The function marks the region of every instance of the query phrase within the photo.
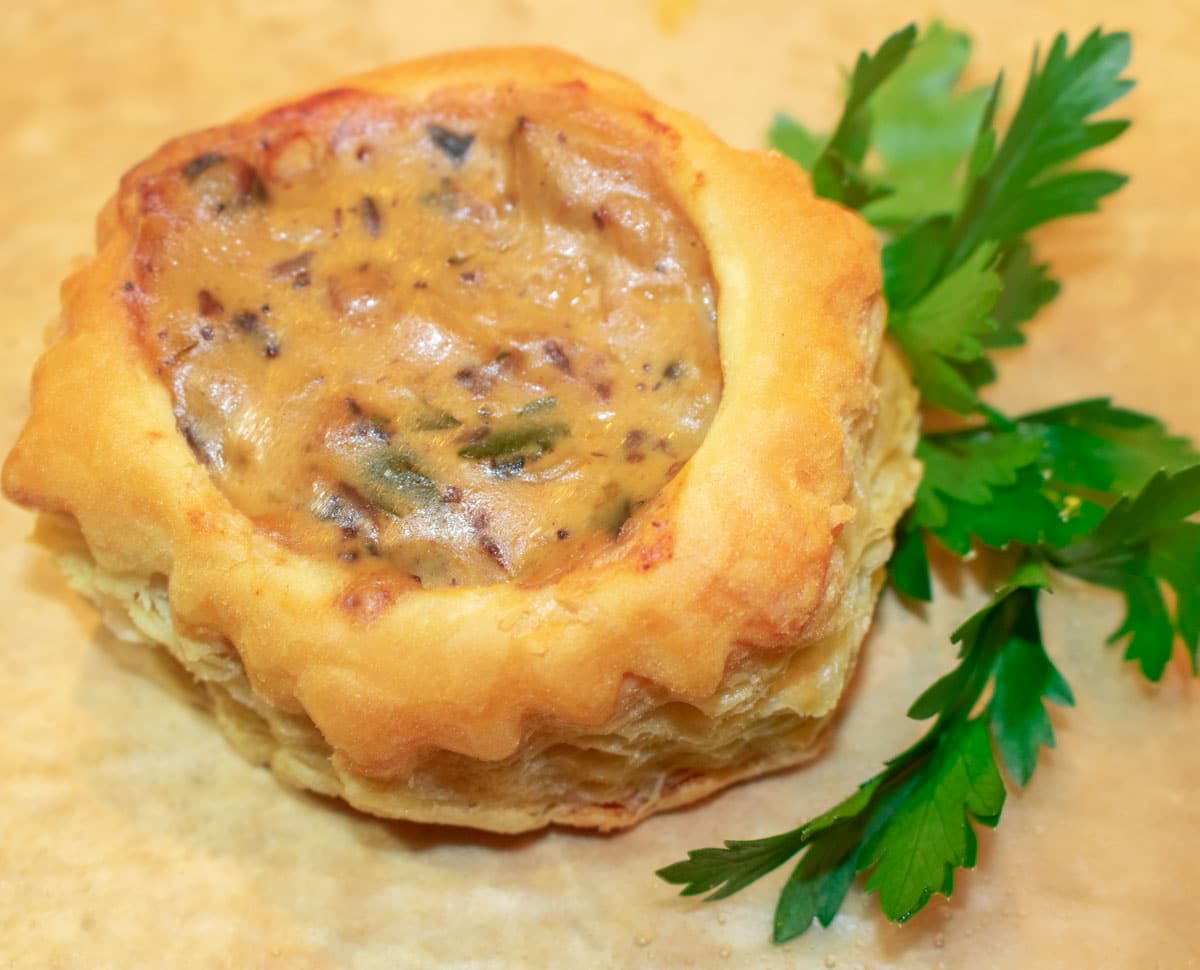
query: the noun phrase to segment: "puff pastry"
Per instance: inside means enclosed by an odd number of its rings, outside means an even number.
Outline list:
[[[915,490],[916,393],[882,334],[884,317],[877,243],[858,218],[816,197],[795,165],[771,154],[730,149],[694,119],[657,103],[630,82],[548,49],[504,49],[452,54],[385,69],[171,142],[127,174],[99,219],[97,254],[64,283],[62,317],[34,374],[32,414],[3,469],[6,494],[41,513],[38,535],[120,636],[164,647],[193,677],[234,746],[287,781],[380,815],[512,832],[554,823],[615,829],[748,777],[813,758],[853,668],[878,592],[894,525]]]

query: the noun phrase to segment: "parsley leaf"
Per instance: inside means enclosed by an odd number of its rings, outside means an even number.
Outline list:
[[[1041,568],[1030,565],[955,634],[962,642],[961,664],[915,702],[911,716],[920,718],[936,709],[939,719],[923,737],[837,807],[785,835],[745,842],[727,842],[725,848],[693,850],[688,859],[658,871],[661,879],[684,886],[684,895],[714,891],[709,898],[727,897],[803,851],[780,898],[775,919],[775,939],[780,943],[808,930],[814,920],[827,926],[849,890],[855,872],[869,872],[866,889],[879,892],[882,907],[891,920],[905,921],[921,909],[934,893],[951,894],[955,869],[974,867],[977,846],[973,823],[995,826],[1003,807],[1006,793],[993,752],[987,711],[973,712],[1001,658],[1016,635],[1038,630],[1036,615],[1037,592],[1047,581]],[[1032,682],[1026,689],[1033,695],[1016,700],[1018,709],[1039,705],[1044,685]]]
[[[879,88],[870,105],[872,143],[894,192],[868,204],[863,213],[875,225],[903,225],[936,213],[954,213],[960,205],[962,162],[974,141],[988,92],[983,86],[960,92],[955,90],[972,51],[969,35],[949,29],[936,20],[924,31],[905,62]]]
[[[820,137],[787,115],[777,115],[769,133],[769,144],[813,173],[818,191],[854,207],[866,206],[865,215],[876,225],[902,225],[935,212],[953,213],[959,206],[963,160],[975,140],[988,89],[955,90],[971,53],[971,38],[936,21],[917,38],[912,26],[892,36],[874,55],[861,55],[852,77],[845,110],[834,137]],[[817,181],[817,163],[823,154],[835,158],[833,166],[850,167],[857,178],[884,191],[876,198],[848,197]],[[878,158],[864,159],[867,137]]]
[[[1060,289],[1025,238],[1027,231],[1054,219],[1089,211],[1125,181],[1121,174],[1065,168],[1082,154],[1121,135],[1128,123],[1093,117],[1128,92],[1129,36],[1095,31],[1073,50],[1059,34],[1042,64],[1036,55],[1013,119],[1002,136],[995,125],[1002,80],[984,89],[956,92],[970,47],[968,39],[936,24],[918,38],[909,27],[857,62],[842,120],[825,141],[785,116],[776,119],[770,142],[812,171],[817,192],[860,210],[886,237],[882,260],[891,336],[905,353],[925,402],[965,416],[959,429],[922,436],[917,453],[926,468],[913,507],[900,522],[889,573],[899,591],[926,601],[932,596],[926,537],[965,557],[977,544],[1014,551],[1017,564],[1007,583],[951,636],[960,647],[957,665],[916,698],[907,714],[932,723],[924,735],[833,809],[782,835],[697,850],[658,874],[687,893],[725,897],[799,856],[779,898],[773,934],[779,943],[833,920],[858,873],[892,920],[907,921],[936,894],[952,894],[956,869],[973,867],[977,853],[976,827],[997,825],[1006,800],[1002,766],[1016,786],[1027,785],[1044,749],[1056,743],[1048,705],[1073,706],[1074,695],[1045,648],[1037,609],[1055,570],[1122,593],[1127,615],[1113,636],[1151,681],[1162,677],[1178,639],[1200,671],[1200,453],[1153,418],[1095,398],[1010,418],[981,401],[977,391],[996,376],[991,351],[1024,343],[1023,327]],[[1163,591],[1174,590],[1173,612]]]
[[[823,833],[837,828],[860,815],[870,803],[880,780],[875,778],[860,787],[858,791],[833,808],[796,829],[776,836],[747,841],[727,840],[723,848],[708,848],[690,851],[687,859],[659,870],[656,874],[668,882],[685,885],[682,895],[697,895],[712,892],[707,898],[713,900],[728,897],[786,862]]]
[[[1138,662],[1147,679],[1159,681],[1173,652],[1177,632],[1188,649],[1194,673],[1198,668],[1196,615],[1200,612],[1200,585],[1192,581],[1200,574],[1200,526],[1187,519],[1200,511],[1200,463],[1173,475],[1165,471],[1154,475],[1138,495],[1120,498],[1091,533],[1057,553],[1053,561],[1058,568],[1091,582],[1119,590],[1126,597],[1126,619],[1109,642],[1129,639],[1125,657]],[[1179,603],[1174,621],[1169,614],[1159,581],[1168,582],[1175,590]]]
[[[1071,54],[1064,34],[1058,36],[1043,67],[1036,57],[1018,109],[998,148],[993,118],[1002,82],[993,85],[966,170],[965,201],[949,221],[937,207],[887,245],[884,258],[887,296],[894,309],[888,328],[909,357],[918,386],[929,403],[964,414],[980,409],[974,390],[994,379],[995,372],[985,350],[1023,342],[1019,327],[1057,294],[1057,287],[1035,260],[1023,234],[1039,225],[1060,217],[1096,210],[1099,200],[1124,184],[1124,176],[1102,171],[1061,171],[1064,164],[1120,135],[1128,127],[1125,121],[1088,122],[1088,118],[1125,94],[1132,83],[1119,77],[1129,59],[1129,36],[1095,31]],[[950,314],[957,316],[959,340],[951,339],[951,325],[936,326]]]
[[[989,708],[990,727],[998,749],[1011,776],[1021,786],[1028,784],[1037,765],[1040,747],[1055,747],[1055,735],[1043,702],[1048,701],[1064,706],[1074,706],[1074,697],[1070,688],[1047,654],[1043,643],[1036,611],[1027,605],[1019,613],[1008,638],[1001,648],[994,671],[994,692]],[[1033,594],[1027,591],[1020,595],[1027,597]]]
[[[918,443],[917,455],[926,467],[907,527],[925,529],[949,550],[963,557],[968,554],[975,539],[994,548],[1006,548],[1013,542],[1032,544],[1073,537],[1071,519],[1064,504],[1048,489],[1039,465],[1044,453],[1044,441],[1018,430],[997,432],[987,429],[939,436],[927,436]]]
[[[1175,633],[1162,592],[1154,576],[1140,566],[1130,566],[1113,585],[1124,595],[1127,610],[1124,622],[1109,639],[1110,644],[1129,638],[1125,658],[1138,662],[1145,676],[1153,683],[1161,679],[1173,651]]]
[[[1200,455],[1186,438],[1170,435],[1158,419],[1113,405],[1109,399],[1090,399],[1022,416],[1017,422],[1025,431],[1043,441],[1045,449],[1041,466],[1054,482],[1071,487],[1119,495],[1138,491],[1160,470],[1175,472],[1200,462]]]
[[[1001,279],[994,269],[993,252],[989,247],[981,247],[972,257],[936,283],[919,302],[908,308],[893,312],[889,318],[889,331],[905,353],[912,367],[914,380],[926,402],[966,414],[976,408],[976,397],[971,383],[956,365],[978,361],[985,353],[984,339],[997,328],[990,315],[1001,292]]]
[[[1158,536],[1150,546],[1148,565],[1151,573],[1173,588],[1176,598],[1175,629],[1189,654],[1193,674],[1200,674],[1200,581],[1200,523],[1182,522]]]
[[[1107,399],[1091,399],[1018,417],[1003,429],[988,427],[924,436],[916,450],[926,469],[911,512],[899,530],[903,547],[914,544],[913,533],[922,529],[951,551],[965,557],[975,541],[994,548],[1008,548],[1012,543],[1062,549],[1093,530],[1104,516],[1106,508],[1123,495],[1139,491],[1159,470],[1178,471],[1200,462],[1200,456],[1186,439],[1170,435],[1157,419],[1112,405]],[[921,561],[914,550],[905,549],[905,572],[895,581],[901,591],[925,600],[928,578],[919,575]]]
[[[980,505],[992,502],[997,488],[1016,484],[1020,470],[1035,465],[1043,452],[1043,443],[1035,437],[1009,433],[995,433],[985,430],[980,432],[950,436],[940,439],[927,436],[919,445],[919,455],[925,467],[926,496],[921,501],[932,504],[938,502],[933,493],[937,492],[965,503]],[[927,513],[928,518],[945,519],[944,505],[939,504],[940,511]]]
[[[1007,249],[998,262],[997,270],[1002,280],[1001,295],[994,309],[993,319],[996,324],[995,331],[983,339],[989,348],[997,348],[1018,346],[1026,342],[1020,326],[1033,319],[1041,308],[1054,300],[1060,291],[1060,285],[1048,275],[1049,265],[1036,262],[1032,247],[1023,239]]]
[[[824,926],[830,925],[848,894],[858,870],[858,855],[865,822],[857,818],[833,829],[823,838],[813,843],[797,864],[782,891],[777,905],[774,924],[774,940],[784,942],[801,934],[810,927],[814,919]]]
[[[1136,496],[1124,496],[1108,513],[1090,535],[1063,551],[1060,562],[1064,567],[1078,571],[1090,565],[1103,564],[1124,555],[1129,547],[1149,540],[1200,510],[1200,466],[1193,466],[1173,475],[1165,471],[1158,472]]]
[[[807,171],[811,170],[822,150],[823,139],[811,132],[801,124],[785,114],[780,113],[776,116],[768,135],[768,142],[770,146],[795,161]]]
[[[891,192],[889,188],[869,176],[862,167],[869,142],[870,119],[865,109],[870,98],[900,66],[911,52],[917,33],[915,25],[910,25],[888,37],[874,54],[860,53],[851,77],[845,105],[836,128],[811,165],[814,188],[819,194],[855,209]]]
[[[909,598],[923,602],[932,601],[932,586],[928,556],[921,530],[918,526],[914,515],[911,511],[902,518],[896,529],[895,547],[888,565],[889,580],[896,589]]]
[[[1122,187],[1126,177],[1106,171],[1062,171],[1061,167],[1085,152],[1114,140],[1129,126],[1127,121],[1088,122],[1089,118],[1129,92],[1133,82],[1119,77],[1129,62],[1131,44],[1127,33],[1104,34],[1097,28],[1071,53],[1064,33],[1057,36],[1043,66],[1036,55],[1017,112],[997,149],[989,118],[981,132],[972,166],[975,171],[966,201],[956,219],[948,241],[947,266],[960,265],[985,241],[1003,245],[1016,242],[1030,229],[1055,219],[1096,210],[1100,198]]]
[[[998,822],[1006,794],[994,757],[987,727],[979,718],[954,723],[936,734],[932,753],[913,781],[895,795],[889,818],[865,840],[859,854],[859,869],[874,868],[866,884],[868,891],[879,891],[881,905],[890,918],[903,923],[920,910],[934,893],[952,894],[955,868],[975,866],[977,844],[970,818],[992,827]]]
[[[835,132],[823,141],[790,117],[777,116],[769,142],[811,172],[817,193],[859,210],[877,227],[893,234],[884,249],[885,291],[893,311],[888,328],[910,357],[916,382],[929,403],[966,415],[979,409],[976,389],[994,380],[995,370],[987,351],[1023,343],[1020,327],[1058,294],[1058,287],[1023,236],[1027,231],[1055,218],[1095,210],[1100,199],[1124,184],[1124,176],[1102,171],[1063,171],[1063,167],[1083,153],[1121,135],[1128,122],[1088,120],[1127,92],[1132,83],[1120,77],[1129,57],[1129,37],[1095,31],[1072,53],[1063,34],[1057,37],[1043,66],[1036,56],[1017,111],[1002,140],[994,124],[1002,82],[960,93],[955,90],[970,51],[970,39],[935,22],[918,39],[911,27],[892,35],[873,55],[861,54],[851,78],[846,104]]]
[[[740,841],[727,840],[723,849],[710,848],[690,851],[688,859],[658,870],[657,875],[668,882],[685,885],[681,895],[699,895],[712,891],[709,900],[721,899],[733,894],[780,866],[806,845],[805,826],[795,830],[765,839]]]

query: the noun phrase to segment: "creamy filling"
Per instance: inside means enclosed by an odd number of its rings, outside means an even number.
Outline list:
[[[582,114],[556,121],[550,109],[489,118],[464,106],[406,114],[362,97],[337,124],[280,124],[263,136],[233,137],[142,187],[137,294],[144,343],[173,399],[179,429],[230,502],[286,547],[353,562],[389,559],[428,587],[546,581],[617,536],[625,520],[672,478],[700,445],[717,406],[721,383],[715,328],[715,288],[706,248],[656,172],[653,152]]]

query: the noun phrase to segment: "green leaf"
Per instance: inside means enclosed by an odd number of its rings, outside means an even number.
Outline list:
[[[557,397],[553,396],[548,396],[533,400],[521,407],[517,413],[522,416],[526,416],[555,408],[558,402]]]
[[[974,539],[994,549],[1008,549],[1015,545],[1063,547],[1087,532],[1102,513],[1102,509],[1093,503],[1076,500],[1068,502],[1046,489],[1041,473],[1035,469],[1023,469],[1013,487],[996,490],[989,504],[977,506],[948,502],[949,512],[946,524],[930,530],[945,547],[961,555],[968,555]]]
[[[907,309],[891,313],[888,328],[912,364],[914,378],[926,402],[962,413],[973,411],[978,403],[971,385],[955,368],[955,363],[967,363],[981,358],[984,353],[983,338],[996,328],[990,316],[1000,292],[1000,278],[992,267],[992,251],[982,246],[970,259],[934,284],[922,299]]]
[[[1043,443],[1036,438],[984,430],[971,435],[942,439],[925,438],[918,445],[917,454],[925,467],[924,484],[940,493],[967,503],[980,505],[992,501],[997,487],[1016,484],[1020,470],[1035,464],[1043,452]]]
[[[917,448],[926,470],[914,505],[913,522],[934,534],[945,547],[962,556],[969,552],[974,539],[997,549],[1015,543],[1068,547],[1092,529],[1105,514],[1105,505],[1125,492],[1140,489],[1160,468],[1174,471],[1196,462],[1198,457],[1187,440],[1169,435],[1158,420],[1093,399],[1025,415],[1009,430],[975,429],[926,437]]]
[[[970,552],[974,539],[994,548],[1007,548],[1011,543],[1066,545],[1100,515],[1100,509],[1081,501],[1065,504],[1047,488],[1042,470],[1044,443],[1038,436],[1019,430],[1000,432],[985,429],[924,438],[918,445],[917,454],[925,466],[925,475],[919,487],[912,515],[913,522],[933,534],[946,548],[962,557]]]
[[[883,164],[885,181],[895,189],[891,195],[870,203],[863,213],[876,225],[901,224],[928,217],[932,213],[954,213],[960,204],[964,161],[976,134],[987,96],[987,88],[974,88],[962,93],[955,90],[972,51],[970,38],[935,21],[922,33],[908,57],[878,89],[870,104],[872,143]]]
[[[709,899],[720,899],[733,894],[780,866],[799,852],[806,845],[805,828],[801,827],[777,836],[754,840],[727,840],[722,848],[707,848],[689,851],[687,859],[657,870],[656,875],[667,882],[685,886],[680,895],[698,895],[711,892]]]
[[[1126,616],[1121,626],[1109,639],[1109,643],[1117,643],[1129,638],[1124,657],[1137,662],[1146,678],[1152,682],[1160,680],[1173,652],[1175,633],[1159,584],[1153,576],[1132,568],[1126,574],[1123,582],[1119,587],[1125,598]]]
[[[417,418],[415,428],[420,431],[431,431],[452,429],[461,426],[461,422],[449,412],[443,409],[432,409]]]
[[[993,604],[998,605],[1014,593],[1023,590],[1048,590],[1051,586],[1050,576],[1043,564],[1035,559],[1028,559],[1020,563],[1005,583],[993,596]],[[953,642],[961,642],[974,624],[978,622],[976,614],[954,632],[951,638]]]
[[[1008,242],[1047,222],[1070,216],[1096,212],[1103,197],[1117,191],[1127,183],[1128,177],[1119,173],[1098,170],[1073,172],[1050,176],[1025,188],[1020,197],[1020,203],[995,214],[990,227],[993,237]]]
[[[812,166],[813,183],[818,194],[853,208],[859,208],[890,191],[860,169],[868,141],[869,120],[864,108],[874,93],[905,61],[912,49],[917,33],[915,25],[910,25],[887,38],[874,54],[860,53],[851,77],[846,102],[836,128]]]
[[[822,139],[812,133],[802,125],[785,114],[780,113],[776,115],[768,135],[769,146],[795,161],[807,171],[811,170],[821,152],[822,146]]]
[[[733,894],[784,863],[826,832],[848,824],[868,810],[883,778],[881,774],[859,787],[856,792],[828,811],[812,819],[800,827],[776,836],[747,841],[727,840],[723,848],[707,848],[689,851],[687,859],[660,869],[656,874],[667,882],[685,886],[680,895],[698,895],[712,891],[708,899],[719,899]]]
[[[1074,706],[1072,691],[1045,652],[1036,607],[1036,593],[1024,590],[1011,634],[1000,650],[996,664],[994,693],[988,709],[992,735],[1010,774],[1022,786],[1026,785],[1036,769],[1040,747],[1055,747],[1055,735],[1043,701],[1048,700],[1066,706]]]
[[[932,600],[932,586],[926,549],[920,528],[913,524],[911,517],[907,517],[897,529],[895,549],[889,563],[889,573],[893,586],[903,594],[919,601],[928,602]]]
[[[821,833],[862,815],[866,812],[883,781],[883,775],[877,775],[859,787],[854,793],[833,808],[809,821],[803,828],[805,839],[810,840]]]
[[[1054,483],[1118,495],[1141,490],[1157,471],[1176,472],[1200,462],[1200,455],[1186,438],[1170,435],[1160,421],[1152,417],[1116,407],[1107,399],[1090,399],[1025,415],[1018,419],[1018,425],[1044,442],[1044,467]]]
[[[879,893],[882,908],[889,918],[903,923],[921,909],[936,892],[948,896],[953,891],[954,869],[974,867],[978,847],[971,819],[990,826],[997,822],[1005,801],[1005,789],[996,764],[986,724],[979,718],[957,724],[940,735],[933,758],[919,773],[913,786],[898,797],[898,804],[889,821],[865,841],[859,853],[859,868],[871,871],[865,888]]]
[[[1176,596],[1175,627],[1188,652],[1194,674],[1200,674],[1200,523],[1182,522],[1155,537],[1150,549],[1149,564],[1151,572],[1172,587]]]
[[[1200,511],[1200,463],[1173,474],[1164,471],[1155,474],[1138,494],[1122,497],[1088,535],[1067,546],[1055,556],[1058,567],[1090,582],[1119,590],[1125,598],[1126,617],[1109,642],[1128,641],[1125,658],[1138,661],[1144,675],[1153,682],[1160,679],[1172,654],[1177,632],[1183,639],[1194,669],[1198,666],[1197,645],[1200,621],[1200,591],[1195,580],[1200,577],[1200,526],[1186,520]],[[1174,623],[1160,588],[1160,579],[1169,582],[1180,597]]]
[[[1028,562],[1019,567],[1007,584],[997,591],[989,602],[966,621],[952,634],[952,641],[961,645],[958,665],[923,692],[909,708],[906,716],[920,721],[936,716],[944,720],[964,717],[970,713],[983,693],[997,656],[1004,645],[1023,626],[1028,627],[1027,612],[1033,611],[1033,623],[1036,627],[1036,591],[1048,587],[1050,578],[1036,562]]]
[[[1001,291],[992,316],[998,329],[983,338],[986,346],[990,348],[1012,347],[1021,345],[1026,341],[1020,326],[1034,318],[1041,308],[1057,297],[1060,289],[1059,284],[1048,276],[1048,264],[1035,262],[1032,247],[1023,240],[1006,249],[997,266],[1001,281]]]
[[[924,295],[936,278],[942,263],[945,243],[951,224],[947,216],[936,216],[913,225],[885,245],[882,252],[885,295],[894,314],[910,307]]]
[[[1061,564],[1085,578],[1097,567],[1101,567],[1115,555],[1120,555],[1125,548],[1151,538],[1161,530],[1177,523],[1200,511],[1200,464],[1172,474],[1164,471],[1153,476],[1137,496],[1126,496],[1119,501],[1089,535],[1063,550],[1060,559]]]
[[[797,864],[782,891],[777,905],[774,922],[774,942],[782,943],[802,934],[817,920],[821,926],[829,926],[843,903],[856,875],[858,849],[863,830],[862,824],[846,824],[830,831],[829,835],[809,847]]]
[[[959,700],[969,706],[978,698],[981,687],[979,675],[980,668],[973,656],[969,662],[964,661],[936,681],[917,698],[908,709],[907,716],[914,720],[926,720],[940,715],[946,710],[956,706]],[[986,672],[988,668],[985,663],[982,669]]]
[[[987,90],[987,95],[978,130],[968,158],[967,173],[967,184],[972,185],[978,181],[991,163],[995,156],[998,135],[994,126],[995,120],[1003,90],[1004,76],[1002,71]]]
[[[1121,77],[1131,54],[1128,34],[1094,32],[1070,53],[1065,34],[1059,34],[1042,66],[1035,57],[1020,103],[1002,141],[994,151],[986,150],[986,132],[982,137],[972,166],[977,173],[955,225],[948,263],[951,268],[968,260],[978,247],[988,241],[1006,246],[1030,229],[1062,216],[1093,210],[1101,197],[1119,188],[1124,177],[1105,172],[1058,173],[1057,169],[1086,151],[1119,136],[1125,123],[1088,124],[1088,119],[1126,94],[1133,83]]]

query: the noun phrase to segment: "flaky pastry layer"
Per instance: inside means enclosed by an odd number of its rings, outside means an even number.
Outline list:
[[[711,429],[684,469],[626,522],[616,541],[547,584],[421,589],[404,576],[363,586],[353,567],[293,552],[256,527],[224,498],[179,432],[168,394],[137,345],[124,289],[138,226],[132,201],[147,176],[197,156],[220,132],[201,132],[171,143],[129,174],[101,219],[97,256],[64,284],[63,325],[35,371],[32,415],[4,468],[4,488],[13,499],[44,512],[70,578],[132,636],[164,644],[209,691],[219,720],[239,747],[292,781],[380,814],[514,831],[556,822],[612,828],[738,780],[808,758],[840,695],[869,621],[894,525],[915,488],[915,398],[902,367],[881,349],[884,317],[877,244],[860,219],[814,196],[804,176],[784,158],[728,148],[692,118],[658,104],[629,82],[552,51],[507,50],[450,55],[387,69],[343,84],[415,105],[453,89],[456,97],[487,100],[513,87],[555,92],[564,112],[602,110],[623,139],[640,139],[708,247],[718,291],[718,335],[724,390]]]

